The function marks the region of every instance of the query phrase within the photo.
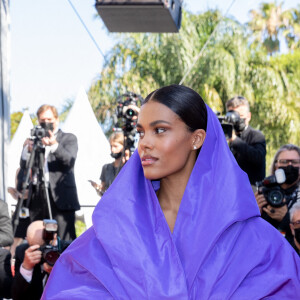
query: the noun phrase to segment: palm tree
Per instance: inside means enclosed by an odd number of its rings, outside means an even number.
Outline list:
[[[269,54],[271,55],[274,53],[279,51],[279,47],[280,43],[279,39],[279,35],[284,27],[284,25],[286,22],[286,13],[283,12],[282,7],[283,3],[281,3],[277,6],[275,1],[270,3],[260,3],[260,10],[251,10],[250,13],[252,15],[252,19],[248,24],[252,32],[252,37],[255,47],[258,44],[262,44]]]
[[[300,46],[300,5],[298,5],[298,8],[293,8],[288,11],[285,12],[285,19],[284,17],[285,23],[285,27],[283,31],[283,36],[285,37],[288,47],[291,51],[293,51],[298,48],[299,50]]]

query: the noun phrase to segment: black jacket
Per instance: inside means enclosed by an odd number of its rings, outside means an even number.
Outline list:
[[[12,288],[12,300],[40,300],[43,292],[44,287],[48,278],[48,274],[42,270],[42,263],[35,266],[33,270],[32,279],[30,283],[26,281],[20,272],[20,267],[24,259],[26,249],[30,246],[27,243],[19,245],[16,249],[15,258],[15,275],[13,279]],[[71,241],[61,241],[62,252],[70,245]]]
[[[29,284],[20,273],[20,267],[24,259],[25,252],[29,245],[27,244],[22,244],[16,248],[15,257],[15,275],[13,279],[12,290],[12,299],[16,300],[17,299],[24,299],[40,300],[43,290],[43,279],[46,274],[41,270],[41,264],[37,264],[34,268],[32,278],[32,280]]]
[[[255,185],[256,182],[265,179],[266,151],[266,143],[264,135],[259,131],[254,129],[249,125],[235,140],[230,143],[230,148],[238,163],[242,170],[246,172],[252,185]]]
[[[12,276],[11,269],[11,255],[9,250],[2,248],[0,248],[0,300],[2,297],[11,299],[11,286],[13,278]]]

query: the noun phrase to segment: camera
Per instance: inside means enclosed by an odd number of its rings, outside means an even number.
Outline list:
[[[223,131],[225,135],[226,139],[230,139],[232,137],[233,129],[238,133],[243,131],[245,128],[245,120],[240,118],[240,114],[237,111],[231,110],[227,112],[225,116],[221,116],[219,112],[217,112],[217,115],[222,127]]]
[[[56,220],[48,219],[44,219],[43,222],[44,226],[43,233],[43,239],[46,243],[40,247],[40,251],[42,252],[42,263],[45,262],[49,264],[51,266],[53,266],[59,257],[62,252],[61,247],[59,236],[57,239],[57,246],[52,245],[51,243],[54,239],[57,232],[58,226]]]
[[[134,150],[135,138],[135,130],[138,113],[137,111],[129,107],[130,105],[133,106],[138,107],[138,103],[139,105],[143,99],[141,96],[131,92],[127,92],[119,97],[117,100],[117,104],[115,116],[116,117],[115,122],[116,127],[120,128],[114,128],[114,131],[123,131],[125,137],[125,141],[124,148],[130,150],[132,154]]]
[[[137,106],[139,100],[140,102],[141,98],[142,97],[132,92],[128,92],[120,96],[117,101],[116,113],[116,117],[119,119],[123,119],[121,120],[126,124],[122,124],[122,129],[125,131],[131,131],[134,127],[136,125],[136,121],[135,115],[137,118],[137,112],[133,109],[128,107],[131,105],[136,106]]]
[[[41,125],[37,125],[32,129],[31,130],[31,136],[36,138],[40,140],[45,137],[49,137],[49,131],[53,131],[53,123],[41,123]]]
[[[278,169],[275,171],[275,175],[270,176],[261,181],[256,183],[257,189],[259,193],[264,195],[265,198],[270,205],[274,207],[280,207],[286,204],[284,202],[285,195],[284,191],[281,189],[280,184],[284,183],[286,179],[285,173],[283,169]]]

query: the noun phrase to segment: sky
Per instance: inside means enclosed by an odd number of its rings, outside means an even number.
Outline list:
[[[11,65],[10,72],[10,79],[11,83],[10,92],[11,99],[10,103],[11,113],[28,109],[30,113],[35,113],[39,106],[46,103],[56,106],[59,113],[68,99],[75,99],[81,85],[87,92],[91,84],[95,81],[103,66],[104,58],[97,48],[72,8],[71,2],[75,8],[96,42],[101,51],[105,56],[114,45],[116,33],[109,33],[101,19],[97,14],[95,7],[96,0],[25,0],[12,0],[10,4],[11,35],[10,56]],[[249,10],[258,8],[262,0],[183,0],[183,6],[188,10],[194,13],[199,13],[211,8],[219,8],[224,14],[228,9],[233,2],[227,16],[232,16],[242,23],[249,21]],[[296,7],[298,0],[287,0],[283,3],[285,8]]]

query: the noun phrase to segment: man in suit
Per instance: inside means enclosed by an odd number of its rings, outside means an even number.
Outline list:
[[[50,218],[47,199],[49,198],[52,217],[58,222],[58,235],[65,240],[72,240],[76,238],[75,229],[75,211],[80,209],[74,175],[74,167],[78,149],[77,139],[76,136],[70,133],[65,133],[58,129],[59,121],[57,110],[54,106],[46,105],[42,105],[37,112],[38,121],[40,125],[45,131],[47,135],[40,137],[36,134],[34,141],[31,139],[25,142],[20,165],[21,169],[19,178],[23,178],[23,180],[19,180],[18,190],[22,190],[22,182],[26,176],[28,169],[27,163],[33,150],[36,152],[35,156],[39,161],[37,167],[40,172],[35,181],[34,174],[29,189],[31,196],[28,197],[27,205],[29,209],[31,221]]]
[[[265,138],[262,132],[253,128],[249,125],[251,118],[250,106],[248,101],[245,97],[239,96],[235,96],[226,102],[226,108],[227,112],[234,111],[239,114],[239,122],[234,125],[234,129],[232,133],[232,137],[228,140],[230,149],[242,170],[246,172],[249,178],[249,180],[254,190],[256,189],[255,185],[257,181],[263,180],[265,176],[266,154],[266,143]]]
[[[6,298],[10,298],[11,287],[12,277],[10,259],[11,261],[11,256],[10,252],[7,248],[13,243],[13,237],[12,226],[11,221],[9,217],[7,204],[2,200],[0,200],[0,298],[4,297]]]

